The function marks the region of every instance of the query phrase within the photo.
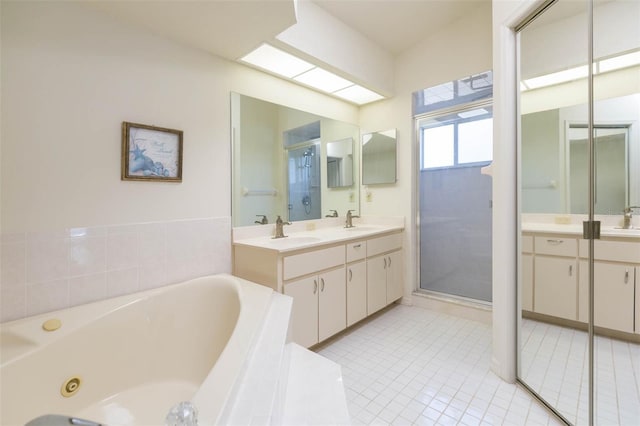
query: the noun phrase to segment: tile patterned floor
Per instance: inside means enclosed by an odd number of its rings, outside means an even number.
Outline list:
[[[522,323],[522,376],[528,384],[550,403],[556,407],[572,423],[578,425],[588,425],[588,336],[586,332],[536,321],[524,319]],[[597,425],[640,425],[640,345],[596,335],[594,364],[595,372],[596,404],[595,417]]]
[[[351,419],[354,425],[557,425],[563,424],[519,386],[504,382],[490,371],[491,326],[480,323],[416,307],[393,305],[381,314],[318,348],[319,353],[341,365],[344,383]]]

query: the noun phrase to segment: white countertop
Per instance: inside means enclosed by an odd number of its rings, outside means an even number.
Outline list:
[[[285,238],[274,239],[271,232],[267,235],[249,236],[247,230],[238,233],[244,238],[234,239],[233,245],[250,246],[280,252],[287,252],[330,244],[345,242],[352,240],[363,239],[394,231],[404,230],[404,220],[359,220],[353,219],[353,228],[345,228],[343,224],[329,223],[333,226],[320,226],[314,225],[312,230],[300,230],[300,227],[284,227]],[[275,226],[271,224],[261,229],[270,229]],[[234,237],[236,233],[234,229]]]
[[[534,232],[556,234],[582,235],[582,224],[566,224],[544,223],[540,223],[522,222],[522,232]],[[601,226],[601,237],[640,238],[640,228],[624,229],[613,226]]]

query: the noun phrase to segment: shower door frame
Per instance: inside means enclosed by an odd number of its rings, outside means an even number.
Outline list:
[[[473,305],[479,305],[491,307],[493,302],[447,293],[430,290],[421,288],[421,222],[420,218],[421,214],[420,210],[421,202],[420,191],[421,193],[420,183],[423,153],[422,148],[420,120],[431,118],[489,106],[493,108],[493,96],[478,101],[462,103],[448,108],[444,108],[413,116],[414,136],[415,143],[413,147],[415,155],[413,165],[415,171],[414,178],[414,198],[415,202],[413,209],[415,216],[415,267],[414,272],[416,278],[414,292],[431,296],[459,301]],[[488,162],[490,166],[494,159]],[[493,110],[491,116],[493,118]]]

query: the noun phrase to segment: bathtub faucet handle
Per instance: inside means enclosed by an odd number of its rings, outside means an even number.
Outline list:
[[[190,401],[183,401],[172,407],[166,417],[165,422],[166,426],[197,426],[198,424],[196,407]]]

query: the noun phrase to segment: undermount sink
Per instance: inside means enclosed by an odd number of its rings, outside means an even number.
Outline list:
[[[601,233],[604,234],[614,235],[629,236],[640,236],[640,228],[634,227],[630,228],[614,227],[612,228],[606,228],[602,229]]]
[[[356,226],[358,225],[348,228],[343,228],[347,231],[352,232],[360,232],[371,231],[379,229],[380,228],[368,226]]]
[[[271,239],[268,243],[275,245],[299,245],[312,243],[317,242],[322,240],[321,238],[309,236],[291,236],[293,237],[275,238]]]

